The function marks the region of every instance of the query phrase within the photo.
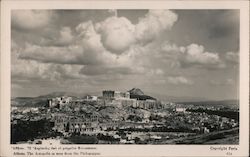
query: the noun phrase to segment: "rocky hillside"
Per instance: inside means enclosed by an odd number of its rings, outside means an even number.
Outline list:
[[[136,95],[144,95],[144,91],[143,93],[142,90],[138,88],[133,88],[127,92],[131,93],[129,94]]]
[[[156,99],[150,96],[144,94],[144,92],[142,92],[142,90],[138,88],[134,88],[128,91],[130,94],[130,98],[140,100],[146,100],[147,99],[156,100]]]
[[[97,112],[104,117],[102,118],[108,119],[112,121],[115,120],[124,120],[128,119],[132,117],[137,117],[139,119],[147,118],[151,115],[150,111],[142,109],[138,109],[131,107],[118,108],[114,106],[106,106]]]

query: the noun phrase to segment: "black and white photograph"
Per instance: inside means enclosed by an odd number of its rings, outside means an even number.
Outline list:
[[[116,1],[110,0],[45,1],[35,0],[24,0],[20,1],[4,0],[0,2],[1,23],[0,66],[0,156],[9,157],[132,157],[180,157],[184,156],[197,157],[215,157],[222,156],[245,157],[249,156],[249,17],[249,1],[186,1],[120,0]]]
[[[11,139],[10,144],[93,144],[172,145],[184,144],[189,145],[214,145],[218,144],[233,145],[239,145],[239,53],[240,11],[236,9],[97,9],[57,9],[20,9],[11,11]]]

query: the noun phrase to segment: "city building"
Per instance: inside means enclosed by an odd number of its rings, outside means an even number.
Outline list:
[[[58,107],[59,108],[64,105],[68,104],[72,101],[72,97],[68,97],[64,96],[63,97],[59,97],[53,98],[49,100],[49,107]]]
[[[95,132],[99,130],[98,124],[98,120],[97,116],[91,116],[87,119],[86,117],[82,117],[68,116],[65,114],[58,114],[54,116],[54,130],[55,130],[62,133],[82,133],[80,134],[87,133],[91,133]]]

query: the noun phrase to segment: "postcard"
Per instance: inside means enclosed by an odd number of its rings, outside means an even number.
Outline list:
[[[113,156],[249,156],[249,1],[243,1],[27,1],[2,1],[1,6],[1,145],[0,156],[50,157],[59,156],[71,157],[94,156],[98,157]]]

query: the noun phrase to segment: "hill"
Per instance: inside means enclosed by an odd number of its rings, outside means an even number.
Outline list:
[[[54,92],[52,93],[48,93],[50,94],[43,95],[36,97],[20,97],[12,98],[11,100],[11,104],[12,106],[23,107],[37,107],[46,106],[48,104],[48,100],[52,98],[66,96],[71,96],[74,100],[74,98],[78,98],[72,93],[60,92]]]
[[[70,97],[76,98],[80,96],[79,94],[77,95],[76,93],[62,92],[54,92],[44,95],[42,95],[35,98],[44,98],[49,99],[57,97],[69,96]]]
[[[41,107],[46,105],[47,103],[48,105],[48,99],[46,98],[42,98],[26,97],[18,97],[16,98],[12,98],[11,101],[11,106],[24,107]]]
[[[136,95],[144,95],[144,91],[143,93],[142,90],[138,88],[133,88],[127,92],[131,93],[129,94]]]
[[[128,91],[130,94],[130,98],[140,100],[145,100],[148,99],[155,100],[157,99],[147,95],[145,95],[143,91],[140,89],[138,88],[134,88]]]
[[[85,96],[89,94],[83,94],[79,93],[79,94],[67,92],[53,92],[48,94],[35,97],[20,97],[12,98],[11,100],[11,104],[12,106],[27,107],[39,107],[44,106],[48,104],[48,100],[56,97],[60,97],[67,96],[72,97],[73,100],[76,99],[87,97]]]

